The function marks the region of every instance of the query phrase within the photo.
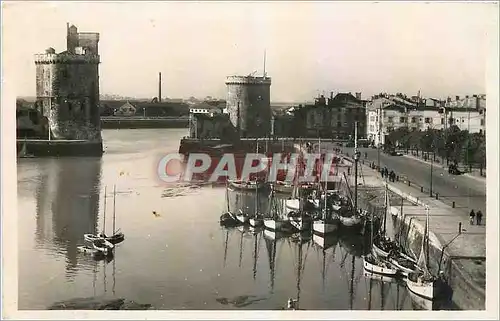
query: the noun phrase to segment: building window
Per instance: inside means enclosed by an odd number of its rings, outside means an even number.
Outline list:
[[[411,123],[416,123],[416,117],[412,117],[411,119]]]
[[[428,123],[432,123],[432,118],[428,117],[425,118],[425,123],[430,124]]]
[[[394,122],[394,118],[395,117],[392,116],[388,117],[388,121],[389,123],[393,123]]]
[[[483,126],[485,125],[485,120],[483,119],[480,120],[480,125]]]
[[[342,125],[340,121],[338,123],[337,121],[337,126],[338,128],[342,127]]]
[[[400,123],[405,123],[406,120],[405,117],[400,117]]]
[[[386,111],[383,111],[383,117],[386,117]]]

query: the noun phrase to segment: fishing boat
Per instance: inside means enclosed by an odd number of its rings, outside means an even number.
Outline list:
[[[298,186],[295,183],[294,190],[292,196],[284,201],[285,209],[285,214],[290,224],[294,229],[298,231],[302,231],[307,230],[311,228],[312,219],[301,207],[301,201],[299,195],[300,195]]]
[[[293,191],[293,184],[283,181],[277,181],[273,183],[273,189],[274,189],[276,193],[289,194],[291,194]]]
[[[282,206],[283,204],[282,200],[276,200],[274,191],[271,191],[270,198],[270,209],[267,214],[264,218],[264,227],[269,230],[273,231],[288,232],[291,230],[290,222],[288,220],[283,214],[283,210]]]
[[[437,278],[431,274],[428,268],[429,242],[429,210],[427,206],[426,211],[426,219],[420,255],[417,264],[420,269],[420,271],[412,273],[408,273],[406,281],[407,287],[410,291],[419,296],[432,301],[436,296],[438,290],[438,278]]]
[[[323,235],[331,233],[337,230],[340,223],[339,216],[333,213],[333,209],[329,210],[328,205],[328,194],[325,188],[325,192],[323,195],[323,208],[321,212],[321,218],[313,221],[313,233],[316,234]],[[325,186],[326,189],[326,183]]]
[[[388,276],[395,277],[399,276],[400,273],[398,269],[394,268],[389,264],[371,255],[366,255],[368,256],[363,256],[363,260],[364,268],[367,272]]]
[[[116,218],[116,184],[113,191],[113,235],[109,236],[105,234],[106,214],[106,186],[104,192],[104,199],[103,222],[103,231],[97,235],[88,233],[89,234],[84,234],[84,240],[88,242],[93,242],[99,240],[104,240],[112,244],[112,245],[117,244],[123,242],[125,237],[123,233],[119,230],[115,230]]]
[[[259,206],[259,189],[256,190],[255,199],[255,214],[254,212],[253,216],[249,217],[248,221],[251,227],[259,227],[263,225],[263,215],[260,211]]]
[[[388,262],[373,255],[368,254],[368,255],[363,256],[363,262],[365,271],[377,274],[388,276],[395,277],[399,275],[399,271],[397,268],[393,268]],[[373,239],[373,228],[371,228],[371,233],[370,237]],[[373,212],[370,216],[373,217]],[[373,220],[370,220],[372,223],[373,225]]]
[[[236,219],[235,215],[231,212],[230,207],[229,193],[229,189],[226,182],[226,196],[225,200],[226,206],[226,210],[220,217],[219,222],[221,226],[228,227],[233,227],[237,225],[238,225],[238,221]]]
[[[373,254],[381,258],[387,259],[391,253],[400,251],[399,247],[396,242],[392,240],[386,236],[387,213],[390,208],[389,201],[388,186],[386,183],[384,208],[385,208],[383,219],[383,221],[381,225],[378,233],[373,240],[373,245],[372,250]]]

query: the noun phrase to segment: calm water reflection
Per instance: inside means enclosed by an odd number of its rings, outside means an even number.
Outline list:
[[[50,159],[22,159],[18,166],[19,272],[19,309],[44,309],[55,301],[105,294],[118,296],[144,303],[149,303],[158,309],[281,309],[289,298],[299,299],[300,309],[412,309],[412,303],[405,288],[395,283],[387,283],[365,277],[362,267],[363,242],[357,238],[338,236],[324,240],[309,236],[288,236],[240,228],[224,229],[219,226],[218,218],[226,206],[224,188],[196,187],[186,185],[166,186],[155,177],[159,157],[169,152],[177,152],[180,137],[186,134],[186,130],[105,130],[103,134],[106,152],[102,159],[82,158]],[[116,196],[116,227],[125,232],[126,240],[116,248],[114,261],[96,262],[78,253],[76,247],[83,242],[83,234],[95,232],[103,227],[104,199],[104,186],[107,186],[106,230],[111,232],[113,205],[112,189],[115,184],[118,192]],[[257,203],[253,195],[229,194],[230,205],[251,211],[269,206],[267,197],[260,197]]]

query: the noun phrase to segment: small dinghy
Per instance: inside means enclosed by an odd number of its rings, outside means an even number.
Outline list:
[[[363,257],[364,267],[364,269],[368,272],[391,277],[396,277],[400,274],[399,270],[392,267],[386,262],[379,259],[377,259],[373,256],[369,255]]]
[[[220,220],[219,221],[221,226],[228,227],[233,227],[239,224],[238,223],[238,222],[232,214],[228,212],[226,212],[220,216]]]
[[[103,233],[98,233],[97,235],[91,234],[84,234],[84,239],[89,242],[93,242],[97,240],[104,240],[109,242],[112,244],[116,244],[120,243],[125,240],[124,239],[124,234],[121,232],[116,231],[118,232],[111,236],[108,236]]]
[[[253,180],[251,181],[236,180],[234,181],[229,181],[229,185],[234,188],[236,189],[245,190],[252,190],[252,191],[265,187],[265,183],[260,181]]]
[[[94,248],[87,245],[82,245],[77,247],[77,249],[81,252],[85,254],[94,255],[99,254],[100,252],[100,251]]]
[[[244,214],[241,208],[235,216],[236,220],[240,223],[242,224],[246,224],[248,221],[248,216]]]
[[[114,245],[108,241],[104,239],[97,239],[92,242],[93,248],[97,250],[106,254],[110,252],[114,249]]]
[[[294,185],[283,181],[277,181],[273,184],[273,188],[276,193],[289,194],[291,194],[293,191]]]

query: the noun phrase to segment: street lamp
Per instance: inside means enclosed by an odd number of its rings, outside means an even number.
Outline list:
[[[433,165],[434,153],[431,158],[430,175],[430,197],[434,196],[433,195],[432,192],[433,176]],[[431,148],[433,151],[433,144],[431,144]]]

